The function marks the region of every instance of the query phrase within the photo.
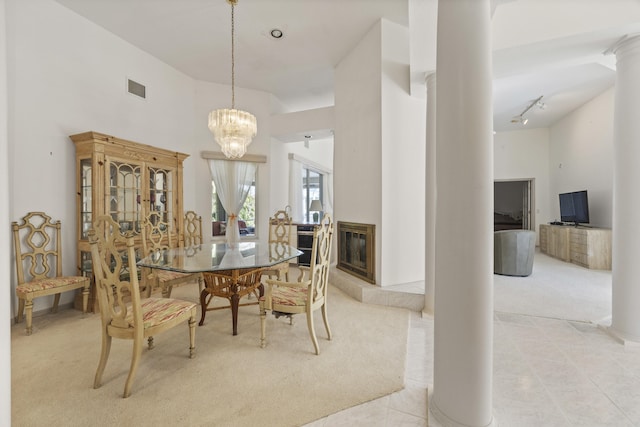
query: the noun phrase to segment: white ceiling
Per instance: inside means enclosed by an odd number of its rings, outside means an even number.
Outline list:
[[[498,131],[521,129],[522,125],[510,121],[541,95],[546,109],[531,108],[527,128],[548,126],[613,85],[615,80],[614,55],[604,56],[603,52],[624,35],[640,33],[640,0],[494,0],[493,30],[494,58],[494,128]],[[409,27],[411,36],[411,69],[413,81],[435,67],[435,31],[437,2],[433,0],[240,0],[235,10],[236,32],[236,86],[273,93],[289,112],[333,105],[333,69],[339,62],[381,18]],[[195,79],[230,85],[230,6],[226,0],[57,0],[58,2]],[[272,28],[282,29],[284,37],[276,41],[269,34]]]

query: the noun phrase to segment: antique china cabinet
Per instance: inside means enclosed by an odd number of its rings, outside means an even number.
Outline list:
[[[94,217],[101,215],[110,215],[120,226],[121,232],[128,232],[135,236],[136,246],[140,251],[142,245],[140,232],[143,220],[150,211],[160,212],[162,220],[170,224],[170,231],[173,242],[183,242],[183,202],[182,198],[183,180],[183,162],[188,155],[91,131],[70,136],[76,147],[77,224],[77,265],[80,274],[91,276],[91,259],[88,233],[91,228]],[[93,282],[90,297],[90,307],[95,312],[96,306],[95,290]]]

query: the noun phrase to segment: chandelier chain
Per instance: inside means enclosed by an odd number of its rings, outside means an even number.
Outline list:
[[[209,113],[208,126],[210,130],[213,134],[216,142],[220,145],[222,151],[227,158],[236,159],[241,158],[246,152],[248,146],[257,133],[257,125],[255,116],[248,112],[235,109],[235,6],[239,0],[226,0],[231,6],[231,80],[232,102],[231,109],[223,108],[214,110]]]
[[[235,4],[231,3],[231,78],[232,100],[232,109],[235,109],[235,28],[234,9],[234,5]]]

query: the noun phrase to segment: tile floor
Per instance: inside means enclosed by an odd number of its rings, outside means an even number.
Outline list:
[[[493,406],[496,425],[517,427],[564,426],[640,426],[640,344],[621,344],[607,334],[602,319],[602,305],[610,307],[611,273],[591,271],[552,259],[537,252],[532,276],[528,278],[508,278],[496,276],[495,285]],[[433,387],[433,319],[412,311],[410,326],[404,390],[332,415],[307,425],[311,427],[364,426],[441,426],[427,412],[427,390]],[[579,277],[578,286],[568,285],[569,277]],[[415,284],[410,284],[406,292],[415,292]],[[572,305],[580,304],[580,311],[573,310]]]

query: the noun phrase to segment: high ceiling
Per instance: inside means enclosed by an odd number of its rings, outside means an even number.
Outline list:
[[[527,128],[546,127],[612,86],[615,80],[615,56],[602,53],[626,34],[640,33],[640,0],[494,0],[493,29],[494,61],[494,130],[499,131],[522,129],[522,124],[511,122],[541,95],[546,108],[533,107],[526,116],[529,120]],[[436,0],[240,0],[235,9],[236,53],[235,77],[237,86],[273,93],[289,112],[333,105],[333,69],[380,18],[409,27],[411,36],[411,70],[413,83],[435,67]],[[195,79],[230,85],[230,6],[226,0],[57,0],[58,2]],[[274,39],[269,33],[276,28],[285,33],[281,39]],[[423,89],[414,84],[412,88],[418,96]]]

